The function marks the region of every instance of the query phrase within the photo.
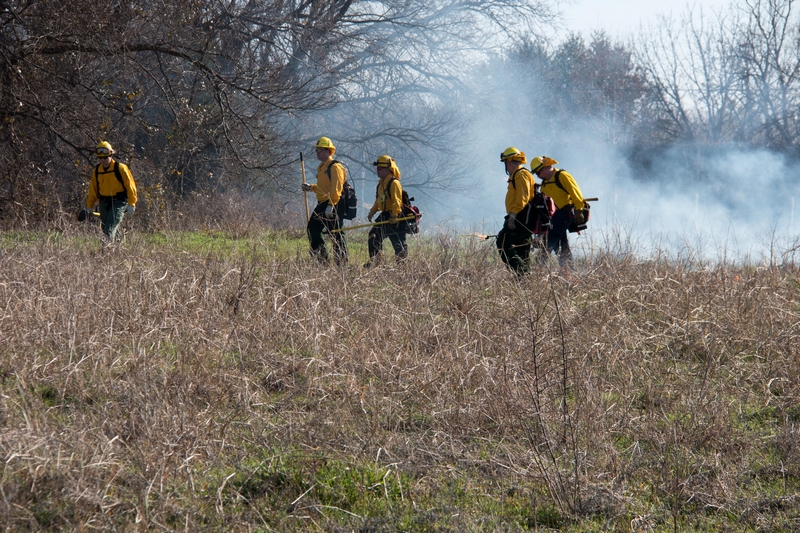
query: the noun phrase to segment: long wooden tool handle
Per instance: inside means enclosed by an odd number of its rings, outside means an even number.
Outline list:
[[[332,230],[331,233],[347,231],[360,228],[376,226],[381,225],[388,224],[391,222],[387,220],[379,222],[356,225]],[[403,217],[395,219],[399,222],[404,221],[415,219],[415,215],[410,215],[412,216]]]
[[[304,187],[303,194],[304,194],[305,206],[306,220],[308,224],[310,217],[308,199],[308,194]],[[305,171],[304,164],[303,154],[304,153],[300,152],[300,164],[301,168],[302,180],[303,185],[307,184]]]

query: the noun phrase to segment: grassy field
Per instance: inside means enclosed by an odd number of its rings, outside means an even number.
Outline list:
[[[321,268],[309,259],[303,233],[269,232],[234,240],[221,232],[131,234],[122,249],[101,249],[94,234],[0,233],[0,522],[10,531],[329,531],[333,532],[524,531],[800,531],[800,280],[797,269],[642,261],[594,250],[578,264],[579,284],[541,267],[519,282],[498,263],[491,245],[444,237],[413,241],[408,263],[364,270],[364,235],[358,236],[349,268]]]

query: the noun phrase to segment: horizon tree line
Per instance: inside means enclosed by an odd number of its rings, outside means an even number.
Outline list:
[[[476,92],[474,78],[512,66],[525,72],[522,86],[554,111],[538,125],[543,135],[558,136],[577,120],[590,123],[598,137],[623,148],[632,164],[646,169],[656,155],[680,147],[690,156],[711,148],[731,145],[774,150],[796,159],[800,154],[800,28],[794,0],[740,0],[727,11],[712,16],[692,10],[676,21],[666,20],[624,44],[597,32],[587,39],[575,33],[555,44],[545,33],[557,11],[546,1],[494,0],[477,4],[451,0],[254,2],[241,0],[121,1],[112,2],[4,0],[0,6],[0,220],[8,228],[23,219],[49,224],[81,202],[93,163],[92,150],[99,140],[110,140],[149,194],[181,200],[236,191],[255,193],[284,206],[296,201],[297,154],[323,133],[335,140],[354,180],[371,173],[370,159],[385,152],[405,161],[411,185],[429,196],[468,187],[469,141],[463,138],[473,109],[488,96]]]

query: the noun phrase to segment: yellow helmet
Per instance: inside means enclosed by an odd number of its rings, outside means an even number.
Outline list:
[[[523,164],[527,162],[525,154],[514,147],[509,147],[501,153],[500,160],[501,162],[512,161],[517,161]]]
[[[329,149],[332,153],[335,152],[335,146],[329,138],[323,136],[319,138],[315,146],[316,149]]]
[[[536,156],[531,161],[531,173],[535,174],[543,168],[557,164],[558,162],[555,160],[546,156]]]
[[[381,155],[373,165],[380,168],[386,168],[390,169],[391,173],[395,178],[400,179],[401,175],[400,171],[396,163],[390,156],[386,155]]]
[[[107,157],[113,155],[115,152],[111,144],[105,141],[101,141],[96,147],[95,152],[95,157],[100,158]]]
[[[391,168],[393,164],[393,160],[390,156],[386,155],[381,155],[377,160],[377,161],[373,163],[373,166],[387,168]]]

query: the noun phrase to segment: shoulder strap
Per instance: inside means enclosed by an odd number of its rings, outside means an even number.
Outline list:
[[[560,180],[560,175],[562,172],[562,170],[558,170],[555,174],[555,184],[561,189],[566,192],[568,192],[562,184]]]
[[[99,199],[100,194],[99,179],[99,174],[101,166],[102,165],[98,164],[95,169],[94,176],[96,184],[96,191]]]
[[[113,167],[113,171],[116,178],[122,186],[127,196],[128,194],[127,187],[126,187],[119,168],[119,162],[114,161]],[[95,173],[96,187],[98,196],[100,195],[99,176],[101,166],[102,165],[98,164],[95,169]]]
[[[326,173],[330,181],[331,177],[331,168],[332,168],[334,164],[338,164],[342,165],[343,164],[339,161],[334,159],[331,163],[327,168]]]
[[[116,177],[122,186],[126,194],[126,196],[130,196],[123,180],[120,169],[119,168],[120,163],[119,162],[115,160],[114,163],[114,173]]]
[[[125,188],[125,185],[119,168],[119,164],[116,160],[114,163],[114,173],[119,182],[123,185],[123,188]]]
[[[514,173],[513,173],[508,181],[516,190],[515,179],[516,175],[519,171],[524,170],[525,170],[525,167],[521,167],[514,171]]]
[[[327,166],[326,173],[330,181],[332,178],[331,173],[331,169],[334,164],[338,164],[344,167],[343,163],[339,161],[334,159],[328,167]],[[347,181],[347,177],[345,174],[345,180],[343,184],[343,191],[341,196],[339,200],[339,204],[345,200],[345,192],[348,186]]]
[[[398,181],[396,177],[392,175],[389,180],[388,180],[385,188],[385,192],[387,196],[390,194],[390,190],[391,186],[394,181]],[[378,196],[380,189],[380,180],[378,184],[376,187],[376,197]],[[402,203],[402,198],[401,200],[401,205]]]
[[[392,176],[388,181],[386,187],[386,193],[388,194],[390,191],[391,186],[397,179],[396,177],[392,175]]]

